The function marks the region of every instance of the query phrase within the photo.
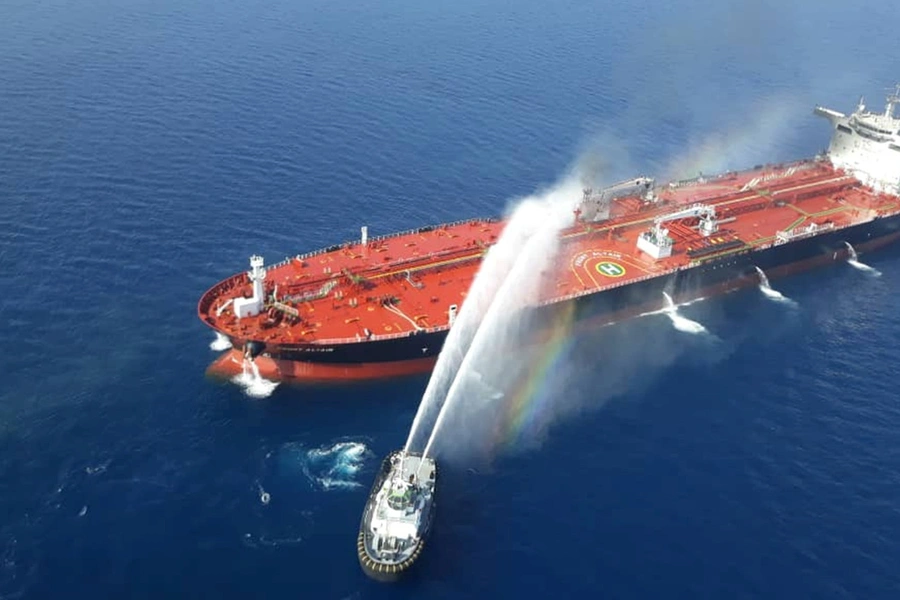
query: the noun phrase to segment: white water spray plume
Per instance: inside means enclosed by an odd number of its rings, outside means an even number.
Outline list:
[[[549,227],[555,232],[559,231],[572,216],[572,210],[580,197],[583,184],[581,175],[573,171],[568,177],[545,192],[521,200],[509,216],[499,239],[488,251],[469,289],[465,300],[444,344],[416,414],[405,447],[406,451],[422,445],[427,439],[421,430],[425,425],[433,423],[445,399],[449,388],[460,367],[481,323],[498,292],[528,242],[535,233]],[[534,274],[543,270],[532,268]]]
[[[871,266],[856,260],[851,259],[847,262],[855,268],[868,274],[874,277],[879,277],[883,274],[880,271]]]
[[[759,288],[766,297],[772,300],[786,304],[793,307],[796,307],[796,302],[785,296],[780,292],[772,287],[767,276],[763,270],[758,267],[755,267],[760,279]]]
[[[466,410],[466,404],[462,398],[475,380],[488,388],[489,394],[479,393],[474,396],[480,401],[494,402],[501,393],[492,388],[477,369],[486,368],[492,371],[491,361],[500,358],[504,364],[510,362],[509,357],[514,361],[516,347],[521,345],[514,342],[521,331],[519,324],[528,319],[523,313],[524,303],[536,297],[542,282],[540,274],[553,265],[558,241],[559,225],[551,217],[549,226],[535,233],[529,240],[493,300],[486,315],[482,321],[451,385],[427,443],[423,454],[429,454],[448,414],[455,410]]]
[[[859,270],[867,273],[875,277],[881,277],[881,272],[874,268],[866,264],[859,261],[857,252],[850,243],[845,242],[845,245],[848,249],[849,256],[848,259],[848,263],[855,268]]]
[[[698,322],[681,315],[678,311],[678,307],[668,293],[663,292],[667,306],[666,312],[675,328],[680,331],[693,334],[705,334],[709,333],[705,326]]]
[[[548,324],[544,317],[534,320],[507,320],[506,340],[485,335],[483,345],[473,342],[472,351],[481,346],[484,350],[475,354],[466,367],[462,368],[442,412],[443,421],[435,426],[429,454],[445,461],[486,470],[497,456],[533,450],[540,446],[553,425],[581,413],[598,410],[614,398],[637,398],[676,362],[706,365],[724,360],[734,348],[711,335],[686,335],[672,326],[662,310],[653,312],[662,318],[630,319],[614,325],[559,330],[561,338],[536,343],[522,344],[534,327]]]
[[[222,334],[216,331],[215,339],[211,342],[209,346],[211,350],[216,351],[223,351],[231,348],[232,344],[228,338]]]
[[[231,380],[242,387],[246,395],[253,398],[265,398],[271,395],[279,383],[274,381],[267,380],[261,376],[258,367],[254,361],[245,358],[242,364],[242,372]]]
[[[589,144],[578,158],[571,174],[547,193],[529,199],[513,212],[499,241],[489,252],[473,283],[456,323],[450,332],[416,415],[406,445],[407,450],[418,449],[433,422],[426,451],[444,452],[447,443],[471,457],[479,443],[497,437],[498,432],[488,435],[490,427],[501,427],[494,414],[504,394],[528,374],[541,350],[516,348],[516,338],[523,339],[523,323],[509,316],[518,313],[498,308],[487,318],[493,300],[500,308],[511,301],[496,297],[501,286],[511,291],[526,286],[512,277],[514,261],[534,232],[541,230],[541,223],[532,223],[530,199],[544,205],[552,205],[554,197],[569,215],[583,188],[593,185],[595,179],[620,180],[644,171],[634,168],[629,158],[629,143],[621,143],[625,137],[606,134],[604,143]],[[687,139],[687,149],[653,169],[657,177],[667,179],[697,175],[699,171],[712,173],[729,168],[739,168],[770,160],[773,145],[784,141],[784,125],[797,113],[792,99],[774,98],[744,115],[740,122],[719,132]],[[718,341],[702,324],[685,317],[673,305],[663,310],[677,330],[698,334],[696,338]],[[618,375],[626,373],[640,377],[633,369],[621,367],[619,372],[611,372],[605,377],[603,392],[586,392],[596,400],[608,398],[628,387],[629,379]],[[621,347],[609,348],[610,355],[627,357],[636,364],[646,364],[641,352],[654,352],[652,344],[629,342],[622,347],[636,352],[620,352]],[[568,397],[554,398],[553,419],[584,404]],[[582,373],[573,367],[572,377],[592,371],[586,367]],[[561,391],[570,383],[555,379]],[[616,364],[632,366],[632,362],[615,360]],[[452,431],[454,440],[450,440],[442,431]],[[620,386],[605,385],[611,381],[620,382]],[[597,369],[587,379],[594,380]]]

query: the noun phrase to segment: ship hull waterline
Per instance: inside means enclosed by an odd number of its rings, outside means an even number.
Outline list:
[[[666,307],[663,292],[668,293],[677,304],[718,295],[759,284],[755,268],[760,267],[770,279],[778,279],[801,272],[848,260],[847,242],[859,252],[869,252],[896,242],[900,237],[900,215],[894,215],[758,251],[752,251],[709,261],[699,266],[674,271],[628,285],[549,304],[546,308],[556,310],[568,303],[575,303],[575,321],[580,329],[604,326]],[[280,346],[266,348],[264,353],[254,359],[260,374],[264,378],[289,384],[335,384],[423,375],[432,370],[448,332],[445,328],[376,342],[366,341],[338,346],[297,349]],[[236,347],[224,353],[207,369],[207,375],[214,378],[230,378],[242,373],[244,366],[243,342],[232,340]],[[544,332],[536,332],[535,340],[539,342]]]

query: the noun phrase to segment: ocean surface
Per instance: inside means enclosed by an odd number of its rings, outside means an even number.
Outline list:
[[[213,335],[195,316],[201,293],[260,253],[269,261],[355,238],[364,224],[372,235],[473,216],[496,215],[578,167],[610,180],[640,174],[675,177],[814,155],[828,144],[828,124],[810,113],[817,102],[846,111],[864,94],[875,107],[900,76],[896,47],[898,4],[660,1],[602,4],[582,0],[459,0],[448,4],[401,0],[153,0],[5,0],[0,12],[0,598],[481,598],[542,596],[600,598],[899,598],[900,587],[900,401],[895,373],[900,360],[900,249],[859,257],[881,275],[843,264],[771,283],[792,302],[774,300],[756,288],[680,308],[707,332],[685,333],[662,314],[592,332],[571,331],[541,379],[519,405],[495,407],[522,426],[480,441],[466,428],[447,429],[443,490],[433,538],[414,576],[392,587],[369,581],[357,566],[355,540],[361,510],[379,460],[405,440],[428,378],[328,388],[277,387],[267,398],[250,398],[240,386],[206,379]],[[482,448],[484,455],[454,461],[453,444]]]

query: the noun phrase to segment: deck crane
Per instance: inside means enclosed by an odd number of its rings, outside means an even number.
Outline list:
[[[637,243],[637,248],[656,259],[665,258],[672,254],[673,240],[669,235],[669,231],[662,225],[667,222],[687,218],[699,217],[699,232],[704,236],[710,236],[718,230],[718,223],[714,206],[702,204],[695,204],[687,208],[671,213],[657,217],[651,229],[640,234]]]

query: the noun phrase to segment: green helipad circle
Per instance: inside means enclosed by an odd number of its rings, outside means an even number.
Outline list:
[[[625,268],[621,265],[615,262],[609,261],[602,261],[597,264],[595,268],[599,273],[607,277],[622,277],[626,272]]]

